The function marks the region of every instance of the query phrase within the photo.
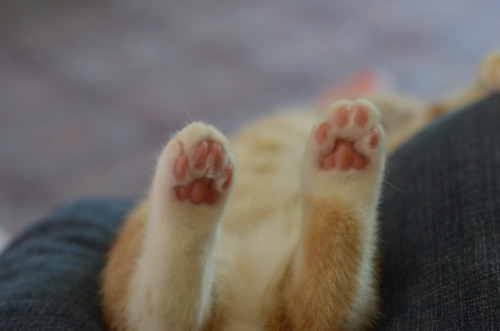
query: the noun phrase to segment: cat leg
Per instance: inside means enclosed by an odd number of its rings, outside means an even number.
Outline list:
[[[479,81],[482,86],[486,88],[490,91],[500,91],[500,50],[498,50],[489,54],[483,59],[481,63],[478,71],[479,77]]]
[[[150,205],[142,251],[137,263],[137,267],[130,286],[129,321],[135,330],[199,330],[208,320],[212,303],[212,291],[214,270],[213,253],[221,219],[232,187],[235,162],[225,137],[213,127],[200,123],[193,123],[178,133],[166,146],[159,159],[150,194]]]
[[[383,129],[379,124],[380,112],[374,104],[364,99],[353,102],[342,101],[335,103],[327,113],[327,119],[314,128],[308,140],[302,169],[303,225],[299,247],[290,266],[284,297],[289,328],[296,330],[321,330],[358,329],[369,322],[377,305],[377,296],[374,287],[373,257],[375,246],[375,217],[384,167],[385,141]]]

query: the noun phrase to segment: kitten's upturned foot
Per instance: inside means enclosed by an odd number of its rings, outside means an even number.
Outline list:
[[[235,162],[230,150],[227,139],[215,127],[197,122],[191,124],[179,132],[175,137],[171,139],[161,156],[157,175],[154,185],[165,187],[168,191],[164,193],[175,201],[186,201],[196,205],[206,204],[210,205],[219,201],[222,195],[226,195],[233,181],[234,166]]]
[[[319,163],[324,170],[336,169],[344,171],[352,169],[357,170],[362,170],[366,165],[371,155],[379,144],[379,130],[377,126],[380,116],[377,109],[368,102],[359,101],[354,103],[344,102],[339,102],[333,106],[326,120],[320,124],[316,130],[316,141],[320,147]]]
[[[233,173],[233,167],[231,163],[226,161],[223,165],[225,151],[220,142],[207,139],[201,139],[187,156],[182,150],[174,164],[174,173],[175,177],[180,183],[174,187],[178,199],[183,200],[189,200],[193,203],[198,204],[205,203],[210,204],[216,201],[222,191],[226,189],[231,182]]]
[[[326,119],[314,128],[307,145],[303,175],[307,184],[314,181],[319,185],[347,177],[352,180],[361,177],[371,176],[374,180],[382,175],[378,169],[382,169],[384,150],[384,132],[380,124],[380,112],[374,104],[366,100],[358,100],[353,102],[349,101],[340,101],[333,104],[326,115]],[[331,186],[329,190],[335,190]]]
[[[173,169],[174,175],[176,181],[174,188],[176,195],[179,200],[188,200],[195,204],[213,204],[232,182],[233,170],[233,163],[227,156],[227,142],[225,138],[213,128],[199,123],[194,123],[186,128],[174,139],[174,143],[180,144],[180,150],[176,157]]]

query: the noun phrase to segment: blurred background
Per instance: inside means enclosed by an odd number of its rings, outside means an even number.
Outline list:
[[[255,0],[140,0],[5,0],[0,3],[0,229],[0,240],[16,235],[59,203],[80,197],[93,196],[142,197],[148,187],[154,166],[155,156],[172,132],[192,120],[206,120],[229,134],[248,121],[276,108],[299,103],[305,104],[331,85],[341,82],[354,73],[364,69],[381,69],[393,74],[399,90],[432,100],[465,85],[474,78],[475,68],[482,55],[500,46],[500,2],[481,0],[406,1],[296,0],[271,1]]]

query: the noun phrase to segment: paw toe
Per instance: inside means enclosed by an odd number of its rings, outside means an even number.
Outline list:
[[[224,171],[225,179],[224,177],[224,182],[222,186],[223,189],[226,189],[231,184],[234,172],[234,168],[233,168],[232,164],[228,164]]]
[[[352,110],[351,106],[346,105],[342,105],[336,112],[335,117],[335,123],[341,128],[345,127],[348,124]]]
[[[180,181],[184,180],[187,171],[188,165],[188,161],[186,156],[181,154],[176,161],[174,167],[174,174],[177,180]]]
[[[379,137],[378,132],[376,128],[372,128],[370,132],[370,134],[369,145],[372,149],[377,147],[379,141]]]
[[[355,124],[359,127],[363,127],[367,124],[368,120],[368,112],[366,108],[362,105],[358,105],[356,109],[355,120]]]
[[[224,156],[223,153],[223,149],[219,142],[211,142],[210,145],[210,154],[212,155],[213,161],[213,167],[215,171],[219,171],[221,168],[223,161]]]
[[[324,122],[320,124],[316,132],[316,141],[319,143],[317,144],[321,144],[327,141],[328,133],[328,124],[325,122]]]
[[[208,149],[208,143],[206,140],[202,140],[204,141],[199,142],[195,150],[192,158],[193,164],[193,166],[197,169],[202,169],[204,168],[206,163],[209,150]]]

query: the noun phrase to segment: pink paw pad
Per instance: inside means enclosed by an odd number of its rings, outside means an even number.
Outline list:
[[[368,113],[366,108],[362,106],[359,106],[356,108],[355,121],[356,126],[360,127],[364,127],[368,121]]]
[[[320,163],[323,169],[328,170],[335,168],[342,170],[348,170],[352,168],[356,170],[363,170],[367,163],[367,158],[356,150],[352,141],[349,141],[340,139],[335,142],[333,150],[329,153],[324,156],[320,161]]]
[[[175,178],[180,182],[187,181],[187,184],[181,184],[174,187],[176,195],[179,200],[189,200],[195,204],[201,204],[205,203],[210,204],[214,203],[218,198],[224,189],[230,185],[233,175],[233,166],[229,163],[223,167],[224,153],[222,145],[218,142],[207,140],[202,140],[196,146],[191,156],[191,161],[186,155],[181,153],[175,162],[173,170]],[[206,173],[198,176],[191,174],[204,169]]]
[[[341,105],[332,112],[328,119],[317,127],[315,134],[316,142],[323,147],[320,156],[319,162],[321,167],[325,170],[336,169],[346,171],[351,169],[358,170],[363,170],[369,162],[369,157],[370,151],[375,149],[379,143],[379,134],[374,124],[370,124],[370,111],[374,111],[364,104],[356,104],[352,105]],[[352,122],[351,126],[347,125]]]
[[[352,108],[349,106],[341,106],[343,107],[339,108],[335,116],[335,120],[337,125],[341,128],[345,127],[347,124],[349,120],[350,112],[351,114]]]

